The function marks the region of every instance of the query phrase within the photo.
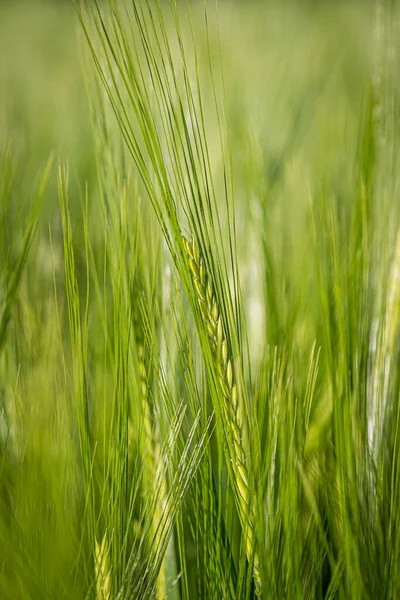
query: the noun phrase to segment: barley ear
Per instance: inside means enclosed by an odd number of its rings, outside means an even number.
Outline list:
[[[245,538],[246,552],[248,560],[253,562],[253,574],[255,585],[256,593],[259,597],[262,592],[262,582],[259,563],[259,558],[255,548],[254,519],[254,507],[250,497],[246,459],[247,453],[243,432],[243,413],[237,386],[235,380],[233,361],[226,336],[224,332],[224,326],[211,280],[208,276],[204,260],[194,239],[190,242],[183,236],[183,242],[188,258],[188,263],[200,310],[205,331],[209,337],[215,368],[218,376],[217,381],[222,401],[222,413],[225,420],[229,451],[228,462],[228,468],[236,495],[238,512]]]
[[[111,600],[111,572],[109,560],[109,551],[106,532],[100,544],[96,538],[95,543],[95,567],[96,589],[96,600]]]
[[[154,417],[154,409],[149,392],[148,377],[148,370],[145,355],[143,323],[139,311],[139,307],[135,304],[133,317],[138,359],[138,368],[140,380],[140,394],[144,419],[144,428],[142,440],[142,453],[145,458],[144,465],[144,485],[146,497],[155,496],[156,502],[150,530],[153,537],[154,547],[158,548],[162,546],[161,531],[160,526],[162,519],[167,496],[167,485],[163,471],[163,462],[161,448],[160,432]],[[164,556],[157,578],[156,586],[157,598],[165,598],[167,594],[167,580],[166,575],[167,569],[166,560]]]

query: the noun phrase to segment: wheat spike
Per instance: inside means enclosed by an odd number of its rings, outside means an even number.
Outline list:
[[[142,438],[142,455],[146,457],[144,468],[144,481],[145,493],[149,496],[157,494],[154,514],[150,531],[153,535],[156,548],[160,548],[162,543],[160,530],[158,529],[162,519],[167,492],[166,481],[162,473],[163,467],[162,455],[158,429],[155,422],[153,406],[150,397],[148,385],[148,370],[146,364],[145,355],[143,325],[139,313],[138,308],[135,304],[134,319],[134,326],[136,341],[140,382],[140,393],[144,418],[144,434]],[[156,586],[157,598],[164,599],[167,594],[166,563],[165,557],[161,565]]]
[[[215,296],[211,280],[207,275],[204,261],[194,239],[190,242],[183,236],[183,241],[188,258],[191,275],[197,295],[199,306],[205,327],[210,341],[218,377],[218,384],[223,400],[222,409],[228,424],[227,430],[230,438],[230,460],[232,468],[233,484],[237,494],[239,515],[245,535],[247,560],[253,559],[253,574],[257,596],[262,594],[262,583],[258,555],[255,549],[254,522],[254,513],[249,494],[248,475],[243,435],[243,419],[242,408],[235,379],[232,359],[229,349],[219,308]]]
[[[109,552],[106,532],[100,544],[96,538],[95,543],[95,567],[96,589],[96,600],[111,600],[111,571],[109,561]]]

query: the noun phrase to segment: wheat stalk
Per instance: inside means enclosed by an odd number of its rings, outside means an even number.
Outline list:
[[[390,374],[393,367],[394,355],[396,348],[396,337],[399,325],[400,309],[400,228],[396,235],[393,255],[390,266],[386,296],[386,307],[384,319],[384,326],[382,339],[378,343],[378,319],[375,319],[370,345],[375,355],[375,362],[372,374],[371,402],[368,426],[369,441],[376,455],[377,446],[382,434],[382,422],[385,413],[389,389]]]
[[[100,544],[96,538],[95,543],[95,567],[96,589],[96,596],[97,600],[111,600],[111,571],[109,561],[109,552],[106,532],[105,533]]]
[[[386,304],[385,327],[385,335],[384,342],[386,354],[391,355],[395,348],[396,336],[398,327],[400,311],[400,228],[396,235],[394,251],[390,272]]]
[[[223,399],[222,410],[228,426],[226,430],[231,442],[228,446],[230,455],[229,459],[231,466],[230,471],[237,497],[238,511],[242,526],[245,533],[246,553],[249,561],[253,560],[253,573],[257,595],[261,595],[262,589],[262,581],[259,566],[259,558],[255,548],[254,521],[254,512],[249,493],[248,474],[246,463],[246,453],[244,445],[243,426],[243,414],[237,386],[235,380],[232,357],[230,353],[219,308],[215,296],[211,280],[207,275],[205,263],[193,238],[191,243],[183,236],[183,242],[189,261],[190,272],[196,292],[199,306],[203,320],[211,345],[213,358],[217,373],[217,383]]]

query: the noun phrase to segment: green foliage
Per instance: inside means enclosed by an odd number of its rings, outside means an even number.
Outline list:
[[[400,226],[398,204],[396,25],[394,8],[381,2],[372,16],[356,4],[312,7],[290,4],[139,2],[85,0],[68,13],[67,23],[77,23],[82,75],[72,60],[58,73],[66,95],[72,72],[84,84],[71,89],[71,111],[47,85],[42,96],[22,97],[20,114],[8,110],[20,76],[27,87],[37,55],[23,56],[21,72],[16,57],[0,75],[14,90],[0,110],[2,165],[0,188],[0,598],[159,599],[233,598],[348,599],[399,597],[400,522],[399,403]],[[54,140],[40,117],[34,120],[34,106],[52,105],[59,128]],[[57,171],[41,160],[55,146],[61,155]],[[13,8],[3,22],[27,26],[21,11]],[[52,30],[55,8],[39,4]],[[55,49],[60,42],[48,33],[48,46]],[[77,47],[72,32],[66,48]],[[33,185],[33,170],[41,173]]]

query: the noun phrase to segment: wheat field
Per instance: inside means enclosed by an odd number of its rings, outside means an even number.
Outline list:
[[[400,598],[400,354],[400,246],[398,69],[400,12],[390,0],[338,2],[307,1],[93,0],[62,2],[0,2],[0,538],[0,600],[57,599],[95,600],[300,599],[331,600]]]

